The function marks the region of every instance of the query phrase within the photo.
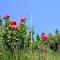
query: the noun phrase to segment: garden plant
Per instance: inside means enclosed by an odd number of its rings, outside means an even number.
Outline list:
[[[56,29],[55,34],[51,34],[51,33],[48,34],[42,33],[41,36],[38,34],[37,34],[35,39],[34,37],[35,32],[34,29],[33,25],[32,28],[27,25],[26,26],[26,22],[28,19],[26,17],[22,18],[20,18],[19,23],[18,25],[16,20],[12,20],[9,15],[5,15],[7,16],[0,17],[0,60],[60,60],[60,34],[57,28]],[[31,40],[32,38],[32,43],[31,44]],[[5,21],[4,23],[2,22]],[[32,37],[31,36],[32,34]]]

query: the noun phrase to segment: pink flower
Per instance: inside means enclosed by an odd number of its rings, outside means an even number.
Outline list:
[[[12,20],[11,23],[12,25],[16,25],[16,21],[14,20]]]
[[[12,24],[8,25],[8,29],[11,30],[12,29],[12,25],[10,25]]]
[[[12,25],[12,30],[14,30],[15,26],[16,25]]]
[[[17,25],[15,25],[14,30],[19,30],[19,26]]]
[[[20,22],[20,25],[23,26],[24,26],[25,23],[24,22]]]
[[[19,26],[17,25],[12,25],[12,30],[19,30]]]
[[[42,41],[49,41],[49,36],[47,35],[43,35],[42,39],[44,40]]]
[[[19,30],[19,26],[17,25],[10,25],[12,24],[8,25],[8,29],[11,30]]]
[[[21,22],[23,22],[27,20],[27,18],[21,18]]]
[[[11,16],[7,15],[2,18],[4,19],[9,19],[10,17]]]

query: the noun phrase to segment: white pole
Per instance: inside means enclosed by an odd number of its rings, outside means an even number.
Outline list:
[[[32,46],[32,12],[31,14],[31,48]]]
[[[31,14],[31,60],[32,60],[33,54],[32,53],[32,12]],[[33,59],[34,60],[34,57]]]

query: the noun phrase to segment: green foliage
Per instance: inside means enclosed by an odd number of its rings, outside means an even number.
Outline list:
[[[29,28],[25,23],[26,23],[26,19],[27,18],[22,18],[25,19],[24,21],[23,19],[24,23],[25,24],[20,25],[17,25],[18,24],[15,25],[10,24],[12,23],[9,16],[5,16],[4,19],[0,18],[0,59],[3,60],[31,60],[31,56],[35,57],[34,56],[36,57],[34,58],[32,59],[35,59],[36,58],[36,60],[41,58],[41,59],[45,58],[44,59],[47,59],[44,57],[46,56],[45,52],[46,54],[46,50],[47,52],[50,51],[51,48],[54,52],[56,49],[56,45],[59,44],[60,40],[60,34],[57,28],[54,35],[50,33],[49,33],[48,37],[49,35],[49,41],[42,41],[43,35],[47,35],[44,33],[42,33],[40,38],[39,34],[38,33],[35,40],[34,36],[35,32],[34,31],[34,26],[31,27],[33,28]],[[2,24],[2,21],[5,20],[5,24]],[[32,46],[31,43],[31,39],[32,38]],[[46,47],[49,49],[49,50],[46,49]],[[37,55],[38,55],[40,57],[38,58]],[[15,27],[11,27],[11,26],[15,26]],[[32,33],[32,37],[31,37],[31,33]],[[16,28],[16,25],[18,26]],[[14,20],[13,23],[15,22]],[[10,27],[8,26],[11,25]],[[32,56],[31,54],[32,51]],[[49,54],[51,53],[47,53]],[[50,60],[48,59],[46,60]],[[49,56],[47,55],[49,57],[50,55]]]
[[[36,40],[40,40],[40,38],[39,33],[38,35],[37,33]]]

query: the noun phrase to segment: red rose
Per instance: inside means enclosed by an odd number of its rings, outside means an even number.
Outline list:
[[[27,18],[21,18],[21,22],[23,22],[27,20]]]
[[[12,29],[12,25],[8,25],[8,29],[11,30]]]
[[[43,35],[42,39],[44,40],[42,41],[49,41],[49,36],[47,35]]]
[[[24,26],[25,23],[24,22],[20,22],[20,25],[23,26]]]
[[[12,20],[11,23],[12,25],[16,25],[16,21],[14,20]]]
[[[19,30],[19,26],[15,25],[14,30]]]
[[[10,17],[11,16],[7,15],[2,18],[4,19],[9,19]]]
[[[15,28],[15,25],[12,25],[12,30],[16,29]]]
[[[12,30],[19,30],[19,26],[15,25],[12,25]]]

